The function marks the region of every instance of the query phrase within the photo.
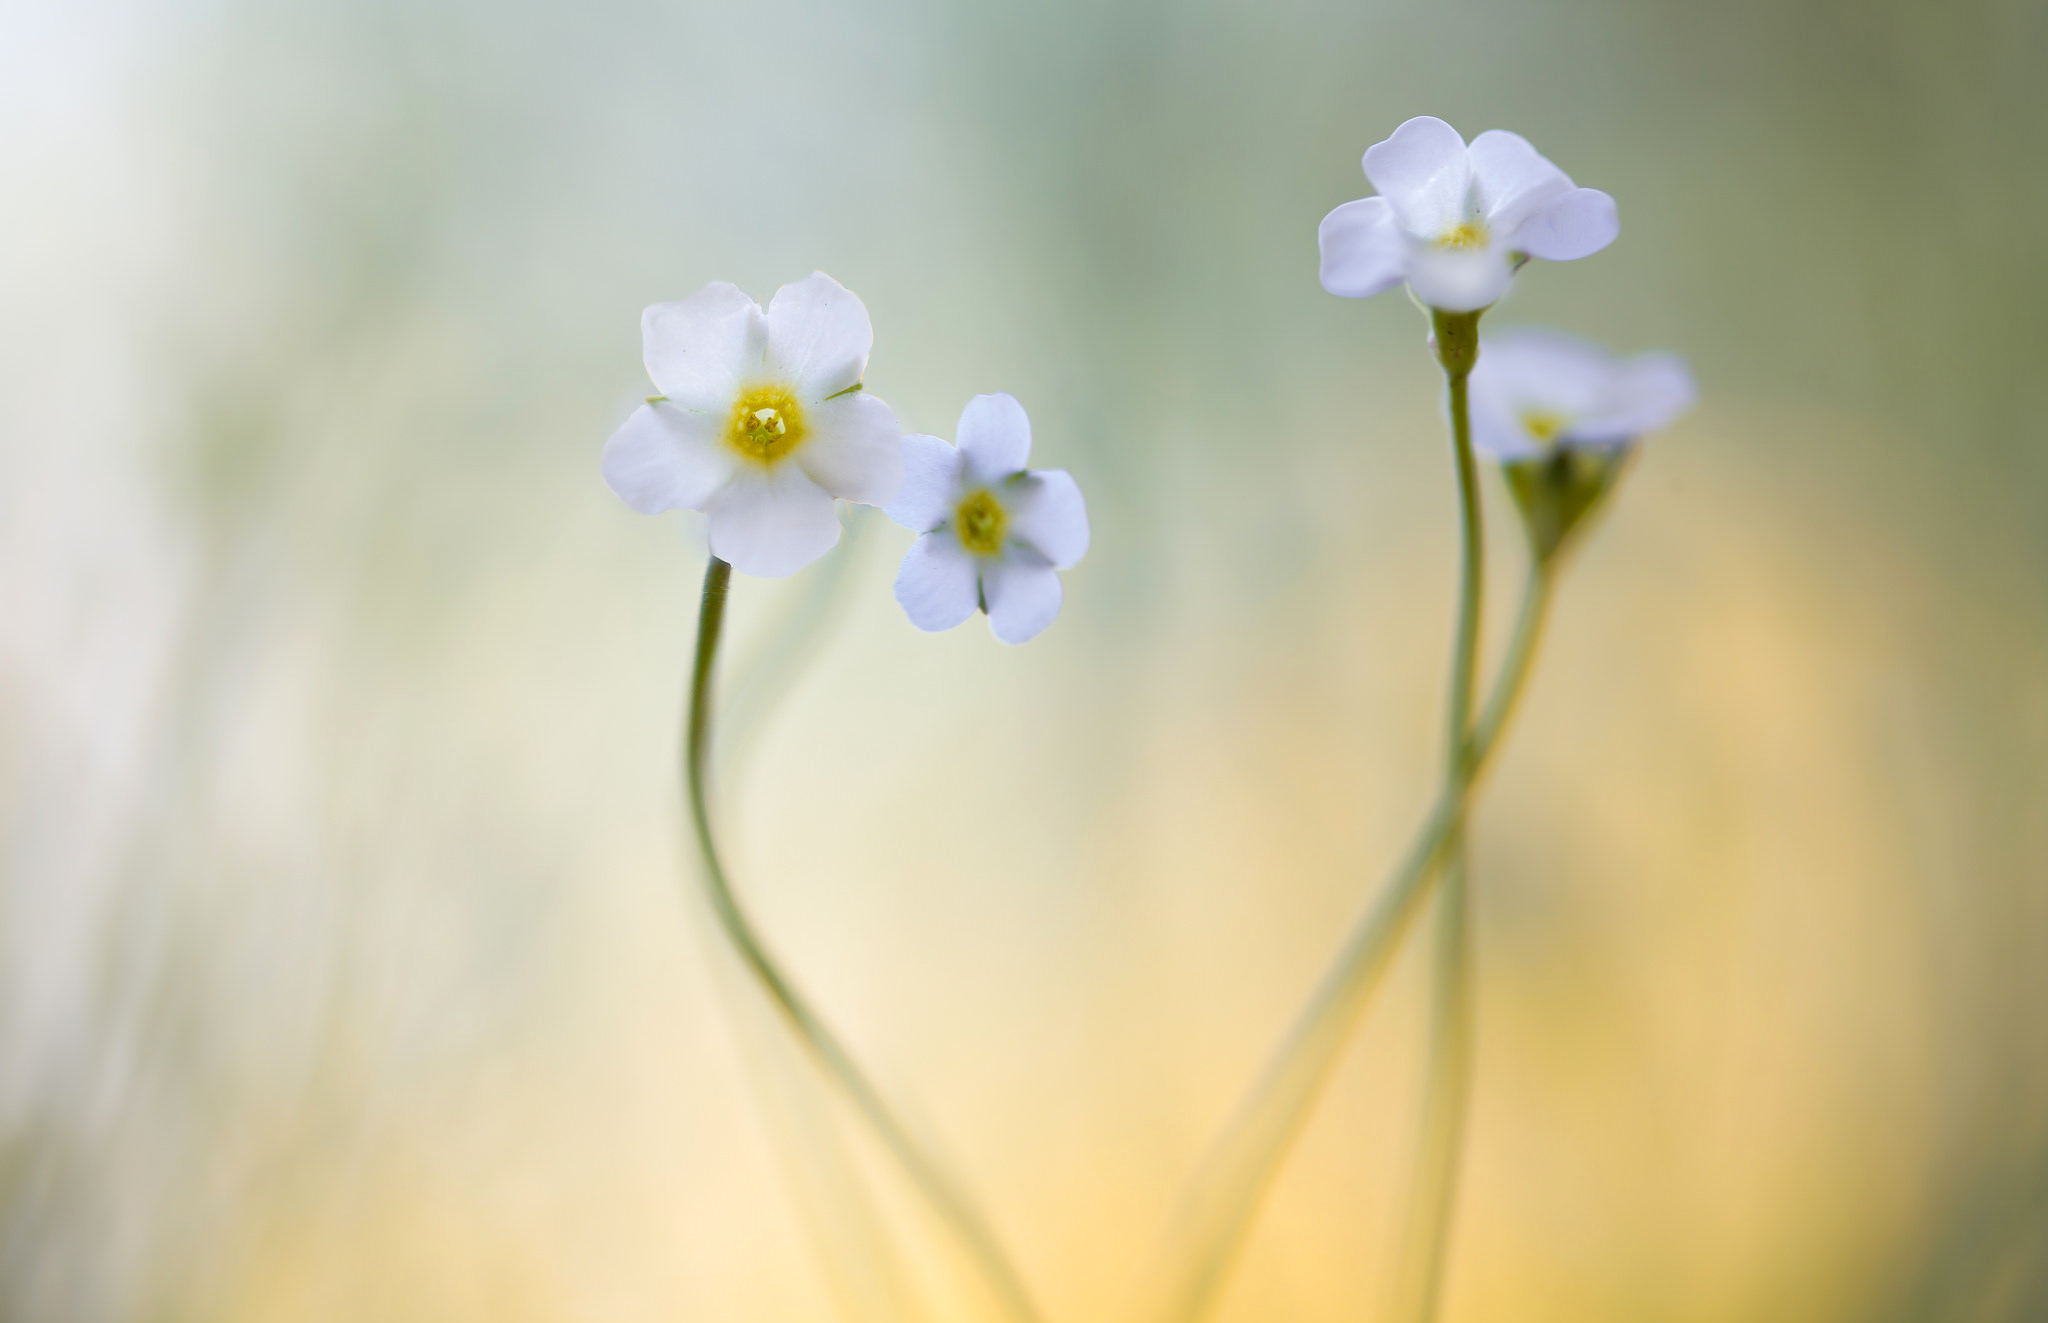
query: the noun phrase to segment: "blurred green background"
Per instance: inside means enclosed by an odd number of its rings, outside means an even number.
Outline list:
[[[1450,627],[1455,504],[1420,318],[1397,296],[1352,304],[1317,287],[1316,222],[1366,189],[1357,157],[1411,114],[1513,130],[1621,206],[1621,241],[1584,263],[1530,268],[1492,322],[1534,321],[1691,359],[1702,407],[1648,449],[1573,571],[1522,722],[1488,791],[1473,843],[1482,978],[1478,1094],[1447,1313],[1452,1320],[2016,1320],[2048,1317],[2048,410],[2043,394],[2048,8],[2033,2],[1542,0],[1533,3],[539,4],[516,0],[16,2],[0,12],[0,1318],[30,1320],[821,1319],[831,1308],[693,931],[672,758],[703,538],[696,517],[637,518],[598,482],[598,449],[640,394],[638,310],[727,278],[759,296],[820,267],[863,296],[877,329],[868,383],[914,429],[946,433],[970,394],[1008,389],[1032,411],[1037,461],[1078,475],[1096,531],[1057,626],[1027,649],[913,631],[889,596],[902,530],[862,527],[828,638],[728,787],[733,853],[768,932],[856,1044],[959,1156],[1057,1319],[1112,1318],[1191,1164],[1426,805]],[[1269,1206],[1222,1313],[1229,1320],[1353,1318],[1381,1300],[1417,1091],[1420,968],[1401,964]],[[819,571],[738,585],[736,660]],[[1496,522],[1501,592],[1510,596],[1514,533]]]

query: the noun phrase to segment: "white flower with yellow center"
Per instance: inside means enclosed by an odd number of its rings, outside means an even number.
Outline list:
[[[1087,551],[1090,533],[1083,497],[1071,476],[1063,470],[1025,471],[1031,444],[1029,419],[1021,405],[1008,393],[976,396],[964,409],[957,427],[958,447],[936,437],[912,434],[904,437],[905,480],[899,497],[885,508],[890,518],[921,535],[904,558],[895,586],[896,595],[914,625],[929,632],[952,629],[979,609],[987,613],[993,634],[1004,643],[1021,645],[1055,620],[1063,598],[1058,571],[1073,567]]]
[[[1452,126],[1434,117],[1416,117],[1364,153],[1362,168],[1379,195],[1339,205],[1319,227],[1322,285],[1342,297],[1366,298],[1406,281],[1423,304],[1448,312],[1474,312],[1492,305],[1505,294],[1515,270],[1528,257],[1561,262],[1585,257],[1609,245],[1619,233],[1614,199],[1597,190],[1581,188],[1517,134],[1499,130],[1484,132],[1468,145]]]
[[[1517,328],[1482,338],[1479,356],[1468,383],[1474,447],[1506,463],[1543,457],[1557,450],[1619,451],[1644,434],[1665,427],[1693,403],[1696,391],[1690,372],[1677,356],[1660,352],[1622,359],[1597,344],[1560,332],[1535,328]]]
[[[607,485],[637,511],[652,514],[679,508],[706,512],[711,552],[745,574],[788,576],[830,550],[841,536],[834,498],[881,506],[895,497],[904,475],[900,429],[891,409],[861,388],[873,335],[868,313],[858,298],[821,272],[779,289],[766,311],[731,283],[713,283],[686,300],[650,306],[642,317],[646,369],[660,393],[635,412],[605,446],[601,467]]]

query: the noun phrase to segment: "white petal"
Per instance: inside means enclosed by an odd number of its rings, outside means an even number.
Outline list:
[[[650,515],[673,509],[699,509],[730,477],[738,459],[718,440],[723,418],[685,411],[670,404],[640,406],[607,442],[601,460],[601,472],[606,484],[634,510]]]
[[[1431,307],[1453,312],[1469,312],[1489,307],[1505,294],[1513,278],[1505,250],[1497,246],[1468,250],[1413,246],[1408,262],[1408,280],[1417,297]]]
[[[784,462],[765,469],[752,463],[740,463],[731,480],[707,503],[709,541],[712,552],[744,573],[768,578],[790,575],[829,551],[839,540],[840,527],[833,498],[792,463]]]
[[[856,296],[820,271],[802,280],[780,287],[767,310],[767,365],[770,376],[793,383],[800,399],[812,404],[861,382],[872,345],[872,327],[866,308]]]
[[[892,410],[880,400],[862,391],[810,405],[807,410],[808,436],[790,457],[819,485],[836,497],[871,505],[885,505],[896,496],[904,474],[900,427]]]
[[[1545,413],[1574,423],[1596,410],[1605,398],[1619,366],[1613,354],[1595,342],[1560,331],[1537,327],[1517,327],[1483,338],[1480,357],[1472,375],[1473,391],[1498,394],[1513,413]]]
[[[1059,569],[1069,569],[1085,555],[1091,537],[1084,499],[1072,476],[1063,470],[1035,471],[1007,487],[1002,495],[1008,516],[1010,536],[1037,551]]]
[[[1341,204],[1326,216],[1317,230],[1321,257],[1320,280],[1329,293],[1351,298],[1365,298],[1398,285],[1403,277],[1408,245],[1385,198],[1374,197]]]
[[[1621,444],[1665,427],[1690,407],[1696,399],[1696,385],[1684,361],[1671,354],[1651,354],[1637,357],[1617,366],[1599,408],[1573,425],[1568,440],[1573,444],[1599,445]]]
[[[1570,178],[1517,133],[1491,129],[1475,138],[1469,148],[1477,203],[1490,228],[1498,235],[1511,234],[1530,214],[1574,189]]]
[[[1475,446],[1504,461],[1547,453],[1551,442],[1569,433],[1603,398],[1616,367],[1612,355],[1597,344],[1552,329],[1520,327],[1485,337],[1470,382],[1470,402]],[[1530,416],[1543,416],[1556,431],[1540,436],[1529,427]]]
[[[1469,380],[1468,405],[1474,448],[1502,462],[1531,457],[1544,453],[1545,447],[1528,428],[1513,400],[1499,389],[1498,378],[1484,378],[1476,367]],[[1483,349],[1480,361],[1484,364],[1488,350]]]
[[[884,510],[891,520],[918,533],[928,532],[948,522],[961,495],[961,476],[964,458],[955,446],[937,437],[912,433],[901,438],[905,478],[894,500]]]
[[[1024,644],[1048,626],[1059,614],[1063,591],[1058,574],[1045,559],[1028,549],[1012,545],[1002,557],[980,561],[981,591],[988,613],[993,634],[1006,644]]]
[[[964,409],[957,427],[958,447],[966,458],[966,476],[972,482],[993,483],[1024,469],[1029,455],[1031,440],[1029,419],[1020,403],[1008,393],[976,395]]]
[[[1616,447],[1664,426],[1691,405],[1696,392],[1692,378],[1682,361],[1669,354],[1653,354],[1623,361],[1597,343],[1552,329],[1521,327],[1487,337],[1471,379],[1471,407],[1475,444],[1504,459],[1542,452],[1547,446],[1527,429],[1526,417],[1546,414],[1563,428],[1554,438],[1559,445],[1590,447]]]
[[[681,408],[723,412],[731,407],[739,383],[759,369],[767,339],[766,319],[760,308],[747,294],[727,282],[714,282],[685,300],[652,305],[643,312],[643,355],[648,372],[659,391]]]
[[[1385,140],[1368,149],[1363,158],[1363,170],[1378,192],[1387,199],[1400,226],[1412,235],[1433,240],[1465,219],[1471,176],[1466,144],[1456,130],[1440,119],[1425,116],[1409,119]]]
[[[1568,261],[1586,257],[1608,246],[1618,235],[1618,214],[1613,198],[1599,190],[1579,188],[1558,197],[1533,212],[1511,235],[1498,236],[1501,243],[1547,261]]]
[[[974,558],[961,548],[950,532],[940,531],[919,536],[905,556],[895,583],[895,596],[915,626],[930,633],[953,628],[973,614],[979,605],[978,569]]]

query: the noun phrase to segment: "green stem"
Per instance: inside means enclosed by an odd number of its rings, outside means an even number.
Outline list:
[[[1431,1046],[1424,1094],[1424,1122],[1417,1153],[1416,1183],[1401,1256],[1397,1259],[1393,1320],[1433,1320],[1440,1310],[1464,1136],[1469,1112],[1474,1053],[1475,987],[1466,861],[1461,831],[1446,852],[1443,889],[1439,897],[1431,990]],[[1503,673],[1520,675],[1529,669],[1545,623],[1551,581],[1546,566],[1532,563],[1529,580],[1503,665]],[[1489,745],[1507,716],[1506,710],[1481,717]]]
[[[1424,1087],[1423,1120],[1417,1144],[1411,1199],[1396,1270],[1392,1319],[1427,1323],[1438,1315],[1470,1095],[1473,1060],[1473,978],[1467,864],[1461,838],[1446,861],[1443,888],[1438,896],[1431,982],[1430,1046]]]
[[[1518,706],[1523,686],[1542,641],[1554,585],[1552,576],[1544,565],[1531,565],[1511,635],[1497,674],[1506,679],[1497,682],[1475,724],[1472,743],[1471,766],[1475,784]]]
[[[1462,823],[1446,850],[1443,887],[1438,900],[1432,969],[1430,1026],[1421,1133],[1417,1147],[1410,1206],[1396,1269],[1393,1317],[1398,1322],[1430,1323],[1436,1315],[1453,1214],[1472,1070],[1472,962],[1466,845]],[[1433,312],[1439,359],[1446,374],[1462,533],[1460,592],[1447,707],[1445,754],[1447,783],[1462,779],[1470,753],[1470,713],[1483,618],[1484,586],[1483,516],[1470,428],[1468,378],[1477,356],[1477,315]]]
[[[1532,575],[1515,632],[1474,728],[1464,777],[1446,782],[1406,854],[1348,935],[1256,1083],[1209,1154],[1188,1195],[1161,1258],[1162,1270],[1142,1299],[1140,1317],[1160,1323],[1197,1323],[1214,1305],[1265,1192],[1310,1112],[1349,1034],[1421,904],[1517,707],[1534,659],[1550,595],[1548,578]]]
[[[1460,594],[1446,717],[1446,777],[1454,779],[1462,775],[1469,755],[1468,739],[1483,615],[1484,585],[1484,532],[1476,463],[1471,438],[1468,390],[1469,373],[1476,358],[1476,314],[1434,313],[1439,355],[1447,377],[1461,520]]]
[[[711,686],[730,588],[731,566],[714,555],[706,570],[684,748],[684,771],[695,838],[700,852],[706,893],[720,927],[798,1041],[845,1093],[933,1210],[949,1225],[986,1277],[1008,1317],[1018,1323],[1035,1323],[1040,1315],[989,1227],[955,1180],[917,1143],[846,1049],[770,955],[732,889],[715,841],[708,808],[708,760],[711,731]]]

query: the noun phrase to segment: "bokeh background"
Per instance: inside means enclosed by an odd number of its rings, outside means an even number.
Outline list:
[[[1317,287],[1315,224],[1365,187],[1357,156],[1412,113],[1514,130],[1621,205],[1622,240],[1590,261],[1529,269],[1493,322],[1535,321],[1691,359],[1702,406],[1648,449],[1571,574],[1525,715],[1487,793],[1473,841],[1482,982],[1477,1104],[1447,1310],[1451,1320],[2015,1320],[2048,1317],[2048,409],[2043,397],[2048,9],[2030,0],[1414,0],[999,4],[462,0],[16,0],[0,12],[0,1318],[27,1320],[816,1320],[836,1307],[697,914],[675,783],[674,743],[703,551],[696,517],[635,517],[598,482],[598,449],[640,393],[639,308],[726,278],[758,294],[821,267],[865,298],[878,332],[868,383],[915,429],[946,433],[971,393],[1011,390],[1033,414],[1038,462],[1077,473],[1096,529],[1057,627],[1025,649],[911,629],[889,595],[906,532],[871,520],[828,570],[738,585],[733,679],[774,678],[723,800],[741,880],[779,950],[978,1188],[1056,1319],[1115,1319],[1200,1151],[1427,805],[1450,629],[1455,505],[1420,318],[1397,296],[1352,304]],[[1356,1318],[1382,1301],[1417,1100],[1422,970],[1400,963],[1279,1185],[1222,1308],[1228,1320]],[[817,609],[815,648],[774,655],[777,621]],[[1498,603],[1512,596],[1515,536],[1496,521]]]

